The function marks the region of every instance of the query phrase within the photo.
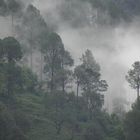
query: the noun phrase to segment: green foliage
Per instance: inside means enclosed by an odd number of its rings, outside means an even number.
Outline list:
[[[140,78],[139,80],[140,72],[140,62],[136,61],[138,62],[136,62],[131,66],[134,68],[128,71],[128,75],[126,77],[127,81],[129,82],[131,87],[135,89],[137,89],[137,88],[140,83]]]
[[[3,15],[1,16],[5,15],[6,9],[6,4],[4,0],[0,0],[0,15]]]
[[[126,140],[139,140],[140,138],[140,132],[139,134],[140,130],[140,122],[139,124],[140,120],[140,103],[138,100],[133,106],[131,111],[128,112],[125,117],[124,123],[124,127],[126,138]]]
[[[34,94],[38,91],[39,85],[38,79],[36,74],[32,72],[29,68],[23,67],[21,73],[21,78],[22,90],[23,94],[25,92],[35,93]]]
[[[23,55],[20,46],[19,42],[14,38],[12,37],[8,37],[0,41],[0,77],[0,125],[0,139],[3,140],[17,140],[21,139],[22,140],[26,140],[27,138],[26,134],[28,131],[30,127],[29,117],[26,116],[24,112],[20,110],[19,106],[20,104],[18,100],[17,96],[19,96],[19,93],[32,92],[34,93],[37,92],[36,85],[37,87],[37,77],[28,69],[23,68],[18,64],[20,61]]]
[[[21,66],[20,61],[24,56],[20,44],[14,37],[8,37],[0,41],[0,115],[0,139],[4,140],[61,140],[111,140],[125,140],[122,125],[122,123],[116,115],[110,115],[103,111],[104,97],[103,92],[106,92],[108,86],[106,81],[101,79],[100,66],[95,60],[90,50],[87,50],[82,56],[80,65],[76,67],[73,75],[73,67],[74,61],[71,56],[71,55],[65,48],[60,36],[54,32],[48,31],[47,26],[39,11],[33,5],[29,5],[25,11],[23,18],[21,19],[22,25],[21,27],[17,27],[20,32],[19,37],[22,41],[23,47],[28,46],[32,57],[33,49],[39,50],[44,58],[44,62],[45,64],[44,69],[46,80],[45,86],[41,86],[37,76],[26,66]],[[119,11],[118,7],[113,3],[106,7],[105,2],[95,0],[93,5],[99,8],[101,7],[106,10],[107,8],[114,12],[109,14],[113,17],[117,18],[115,11]],[[11,14],[16,13],[20,7],[19,3],[15,0],[7,1]],[[77,84],[77,96],[74,91],[70,93],[69,88],[73,83],[74,78]],[[112,2],[108,0],[108,4]]]
[[[126,79],[132,88],[137,90],[137,99],[139,99],[139,95],[140,83],[140,62],[138,61],[136,62],[132,65],[133,69],[130,69],[128,72],[128,76],[127,74]]]
[[[11,16],[15,15],[19,15],[20,12],[21,14],[23,4],[22,3],[20,0],[0,0],[0,15],[3,16],[13,15]]]
[[[41,49],[42,45],[41,45],[44,41],[44,37],[46,41],[46,38],[45,38],[48,33],[49,33],[47,25],[40,13],[40,12],[37,8],[32,5],[29,5],[26,10],[24,14],[23,13],[22,21],[21,25],[20,25],[16,27],[17,29],[16,31],[22,44],[23,44],[23,47],[26,53],[32,53],[35,51],[32,49],[36,49],[40,51],[41,51],[42,47]]]
[[[1,51],[0,54],[1,54],[0,61],[1,62],[0,65],[1,65],[0,69],[1,79],[1,83],[0,87],[1,87],[0,91],[1,95],[8,96],[8,97],[12,97],[16,91],[20,88],[20,78],[21,70],[19,66],[16,64],[21,60],[22,56],[22,53],[19,42],[14,38],[12,37],[8,37],[1,40],[0,51]]]
[[[87,50],[84,55],[83,55],[81,59],[82,63],[82,64],[76,67],[75,70],[75,75],[76,79],[82,90],[82,94],[85,99],[86,104],[88,110],[89,108],[90,116],[92,116],[92,113],[96,110],[101,109],[104,102],[104,96],[100,93],[107,90],[107,84],[105,80],[100,80],[100,68],[99,66],[94,59],[92,54],[90,50]]]
[[[18,0],[8,0],[7,2],[7,6],[9,11],[11,14],[15,14],[21,10],[22,6],[20,1]]]
[[[107,84],[105,80],[101,80],[100,70],[100,66],[96,62],[93,57],[91,51],[87,50],[82,57],[82,64],[76,67],[74,76],[71,68],[74,62],[69,52],[65,50],[60,36],[55,33],[51,33],[42,44],[42,51],[46,59],[45,64],[45,71],[47,82],[47,89],[45,93],[39,88],[40,84],[37,77],[35,73],[31,70],[25,66],[18,65],[23,55],[20,46],[19,42],[15,39],[11,37],[6,38],[0,41],[0,102],[1,100],[0,109],[0,138],[7,140],[47,140],[63,139],[76,140],[93,140],[91,139],[100,140],[124,140],[124,136],[121,121],[115,116],[110,116],[102,110],[102,106],[104,101],[103,95],[101,93],[107,90]],[[71,84],[74,77],[79,83],[82,92],[82,96],[76,96],[74,92],[69,92],[67,87]]]
[[[14,96],[15,102],[11,102],[13,103],[3,101],[2,95],[0,95],[1,101],[3,102],[2,107],[0,118],[0,135],[1,139],[5,138],[5,140],[14,140],[18,139],[25,140],[47,140],[45,139],[51,140],[58,139],[81,140],[79,139],[88,140],[92,139],[99,140],[110,140],[108,139],[117,140],[123,140],[123,132],[121,122],[116,117],[110,116],[105,112],[101,110],[102,104],[102,97],[100,92],[105,91],[104,84],[100,80],[99,66],[92,57],[91,52],[87,52],[86,55],[83,55],[83,64],[82,64],[76,68],[75,73],[77,77],[80,81],[80,85],[82,89],[83,95],[76,97],[74,93],[69,93],[66,89],[66,87],[71,80],[72,76],[71,66],[73,65],[73,60],[68,52],[64,48],[61,43],[62,43],[59,37],[57,35],[56,43],[48,43],[54,45],[54,47],[47,48],[44,51],[48,54],[44,54],[51,60],[45,64],[48,65],[47,74],[46,78],[50,78],[49,77],[52,71],[52,65],[54,69],[54,83],[53,92],[49,92],[43,93],[39,88],[39,83],[37,77],[30,69],[25,67],[19,66],[17,62],[21,59],[21,55],[15,55],[15,52],[19,53],[18,49],[9,53],[1,53],[1,63],[0,72],[1,76],[0,83],[0,90],[2,94],[4,89],[6,89],[7,72],[6,68],[10,66],[10,73],[12,77],[12,89],[16,95]],[[92,118],[90,117],[89,110],[94,108],[94,114],[92,111]],[[56,56],[57,60],[57,63],[51,63]],[[87,103],[85,99],[86,96],[88,96],[90,102]],[[12,60],[8,62],[7,56],[10,56],[10,60]],[[55,55],[51,57],[51,55],[54,50]],[[61,50],[58,54],[56,50]],[[99,86],[96,89],[95,84]],[[5,44],[9,44],[6,40]],[[11,45],[13,49],[15,45]],[[105,82],[105,87],[107,86]],[[42,93],[40,95],[37,93]],[[10,45],[5,45],[9,46],[10,49]]]
[[[61,39],[59,35],[55,33],[51,33],[46,40],[47,41],[42,44],[42,48],[45,58],[45,65],[44,69],[47,79],[48,85],[48,89],[52,92],[53,90],[57,90],[61,88],[63,91],[64,93],[67,83],[71,82],[70,81],[72,76],[72,71],[69,69],[73,64],[74,63],[72,58],[71,57],[69,52],[65,50],[64,46]]]
[[[0,103],[0,139],[3,140],[26,140],[26,136],[24,134],[21,130],[21,129],[17,124],[15,121],[15,119],[13,115],[4,104]],[[21,117],[20,120],[21,118],[20,122],[22,122],[23,119]]]
[[[14,62],[19,61],[22,57],[22,53],[19,42],[14,38],[12,37],[6,37],[8,38],[4,38],[2,42],[4,58],[9,62]]]

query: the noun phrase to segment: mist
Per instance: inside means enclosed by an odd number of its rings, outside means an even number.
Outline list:
[[[72,54],[76,61],[76,66],[79,62],[81,55],[87,48],[92,50],[94,56],[97,61],[101,66],[102,75],[104,79],[108,81],[109,86],[109,90],[106,94],[106,105],[109,110],[111,110],[112,103],[114,99],[120,97],[126,100],[126,106],[130,108],[131,104],[136,98],[135,90],[132,90],[129,86],[126,81],[125,76],[128,70],[131,66],[134,61],[140,60],[140,54],[139,56],[140,47],[139,49],[140,43],[139,39],[140,35],[139,25],[140,23],[138,18],[133,18],[131,22],[127,23],[123,21],[123,20],[116,25],[101,25],[97,20],[96,13],[96,9],[92,10],[90,3],[85,2],[77,6],[76,13],[79,9],[79,14],[73,15],[70,21],[70,19],[63,18],[63,15],[61,13],[61,6],[66,4],[68,2],[63,0],[61,1],[42,1],[34,1],[33,4],[40,9],[45,19],[48,24],[54,23],[50,25],[56,28],[54,28],[61,36],[65,46]],[[105,19],[110,19],[108,15],[105,12]],[[95,17],[90,16],[91,12]],[[86,23],[85,19],[88,19]],[[64,7],[63,11],[66,8]],[[78,21],[77,19],[78,16]]]
[[[1,28],[0,35],[0,140],[77,140],[140,140],[140,135],[140,53],[140,4],[139,0],[50,0],[0,0],[0,24]]]
[[[27,6],[31,3],[38,8],[45,19],[47,24],[52,30],[56,31],[60,35],[67,50],[69,50],[75,60],[75,65],[79,65],[80,61],[79,59],[86,49],[91,49],[96,60],[101,66],[101,71],[103,79],[107,80],[109,87],[105,97],[105,105],[109,111],[112,110],[112,102],[117,98],[123,98],[126,102],[127,109],[136,98],[135,90],[132,90],[129,86],[126,81],[125,76],[128,70],[131,66],[134,61],[140,60],[140,54],[139,56],[140,47],[139,49],[140,43],[139,39],[140,35],[139,27],[140,23],[138,18],[133,18],[131,22],[126,22],[123,20],[119,21],[116,25],[104,24],[100,24],[101,20],[105,22],[106,20],[110,20],[110,16],[106,13],[97,13],[97,8],[93,9],[90,3],[86,2],[82,2],[79,0],[75,1],[71,1],[63,0],[32,0],[30,1],[22,1],[23,5]],[[12,34],[12,27],[9,15],[6,17],[1,17],[1,22],[0,24],[3,28],[0,35],[2,38],[8,35]],[[101,15],[101,17],[97,15]]]

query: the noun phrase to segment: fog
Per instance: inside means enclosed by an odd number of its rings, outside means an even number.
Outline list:
[[[110,111],[112,108],[112,103],[115,98],[120,98],[126,99],[127,107],[130,107],[130,105],[136,98],[135,91],[130,88],[125,79],[125,76],[134,61],[140,60],[140,54],[139,56],[140,48],[140,31],[139,27],[140,23],[138,18],[134,18],[133,22],[129,23],[121,22],[118,24],[113,26],[111,25],[102,25],[98,23],[98,18],[96,9],[91,10],[92,8],[90,4],[86,2],[84,2],[78,5],[79,1],[75,1],[75,7],[71,6],[68,10],[67,4],[65,0],[31,0],[32,4],[38,8],[45,19],[49,27],[56,31],[62,38],[63,42],[65,46],[71,53],[75,60],[75,65],[79,64],[79,59],[86,49],[91,49],[96,60],[100,64],[101,68],[101,72],[104,79],[108,81],[109,88],[106,94],[106,106]],[[0,26],[2,27],[0,36],[3,37],[11,34],[11,22],[9,17],[0,17]],[[110,18],[105,12],[105,20]],[[29,4],[29,1],[22,1],[27,5]],[[65,16],[65,11],[69,12],[69,17],[67,17],[67,13]]]
[[[41,11],[47,22],[48,21],[47,17],[52,16],[49,20],[55,21],[55,27],[57,27],[57,31],[61,36],[64,43],[67,49],[71,52],[77,63],[79,63],[79,59],[84,51],[88,48],[92,50],[95,58],[99,63],[101,67],[102,74],[104,79],[108,81],[109,86],[109,90],[106,94],[106,107],[110,110],[112,105],[112,101],[116,98],[120,98],[126,99],[127,107],[130,107],[130,105],[136,98],[135,91],[130,88],[125,79],[125,75],[126,75],[129,68],[130,68],[134,61],[140,60],[140,54],[139,56],[140,48],[140,34],[139,25],[140,23],[138,18],[134,18],[131,23],[127,23],[121,22],[114,26],[110,26],[98,25],[98,23],[94,24],[94,18],[91,23],[89,18],[89,24],[84,22],[84,23],[81,27],[81,20],[78,22],[79,26],[73,26],[73,21],[78,17],[73,17],[72,20],[64,20],[60,14],[61,9],[59,9],[60,5],[64,5],[64,0],[60,2],[61,1],[43,0],[41,1],[34,1],[34,5],[38,7]],[[90,5],[85,2],[83,7],[83,3],[79,9],[79,12],[84,12],[81,14],[86,15],[90,14]],[[85,18],[91,17],[90,16]],[[105,17],[108,18],[108,16]]]

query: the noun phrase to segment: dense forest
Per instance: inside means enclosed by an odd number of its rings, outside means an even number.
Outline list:
[[[131,109],[127,112],[124,108],[116,107],[112,112],[108,112],[104,106],[105,100],[109,85],[107,81],[103,79],[101,71],[102,67],[96,60],[91,50],[87,49],[80,57],[79,64],[75,64],[75,61],[63,42],[61,37],[54,27],[50,26],[50,23],[45,20],[38,9],[33,4],[24,5],[22,1],[16,0],[0,0],[0,13],[1,17],[10,17],[10,22],[12,30],[10,35],[0,39],[0,140],[140,140],[140,103],[139,99],[140,79],[140,62],[136,61],[124,76],[132,88],[136,90],[137,98]],[[132,17],[140,14],[140,6],[138,0],[133,1],[129,0],[87,0],[98,12],[96,20],[97,24],[107,24],[114,26],[123,20],[125,22],[131,22]],[[74,0],[66,0],[61,16],[65,19],[73,17],[79,19],[76,15],[76,11],[68,7],[68,3],[77,9],[77,3],[84,3],[86,0],[78,0],[76,4]],[[109,19],[103,18],[103,13],[108,13]],[[77,27],[77,20],[73,20],[73,26]],[[80,21],[88,19],[82,18]],[[36,60],[36,56],[40,57]],[[39,66],[36,68],[36,63]]]

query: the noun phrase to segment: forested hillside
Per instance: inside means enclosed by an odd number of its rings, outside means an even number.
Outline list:
[[[73,59],[72,55],[66,48],[59,33],[54,28],[50,27],[39,11],[34,5],[30,4],[26,6],[21,1],[15,0],[0,0],[0,13],[2,17],[10,17],[12,35],[0,39],[0,140],[140,140],[140,104],[139,100],[140,78],[140,62],[138,61],[133,64],[131,69],[126,74],[126,79],[132,88],[137,91],[137,101],[132,105],[132,109],[127,113],[123,108],[117,108],[112,112],[107,112],[104,105],[105,101],[105,97],[108,91],[108,87],[110,86],[106,80],[102,78],[102,65],[99,64],[90,49],[86,49],[80,57],[79,64],[75,66],[75,61],[79,61]],[[125,22],[131,22],[134,16],[139,16],[140,13],[138,0],[133,1],[129,0],[88,0],[99,13],[106,13],[110,17],[110,21],[102,22],[100,19],[98,24],[107,24],[116,25],[122,20]],[[66,18],[67,14],[74,14],[72,10],[67,9],[71,11],[62,17]],[[78,4],[86,1],[84,0],[78,0]],[[103,14],[99,14],[99,18],[102,19]],[[71,0],[71,4],[75,2]],[[65,9],[62,10],[64,13]]]

